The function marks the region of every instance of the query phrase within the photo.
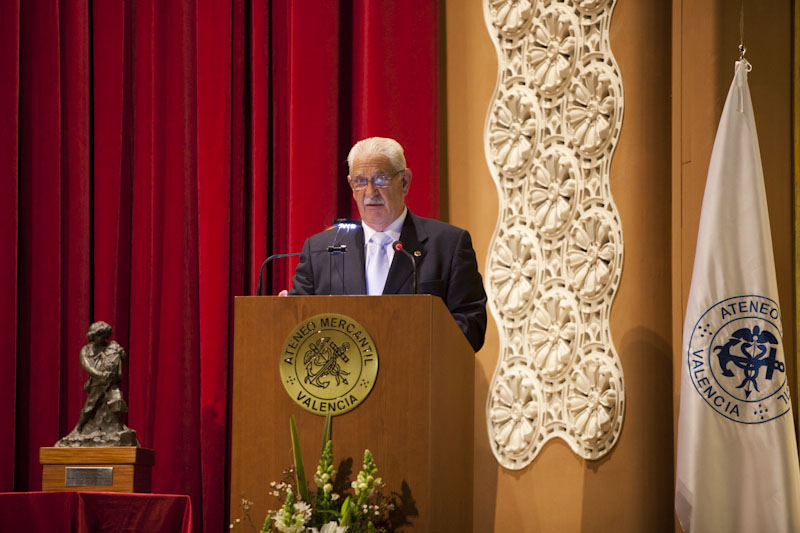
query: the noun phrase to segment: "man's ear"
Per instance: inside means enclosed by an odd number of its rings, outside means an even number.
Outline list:
[[[410,168],[406,168],[403,172],[403,183],[402,181],[404,195],[408,194],[410,187],[410,183],[413,175]]]

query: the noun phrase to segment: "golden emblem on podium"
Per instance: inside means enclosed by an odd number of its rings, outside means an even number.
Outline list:
[[[293,401],[306,410],[315,414],[337,416],[353,410],[368,396],[374,385],[378,369],[378,355],[373,339],[360,323],[344,315],[327,313],[313,316],[300,323],[288,336],[281,352],[280,371],[283,384]]]

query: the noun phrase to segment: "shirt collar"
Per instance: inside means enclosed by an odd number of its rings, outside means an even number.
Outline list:
[[[399,240],[406,216],[408,211],[407,207],[404,207],[404,209],[400,216],[391,223],[383,232],[389,235],[393,241]],[[370,240],[372,236],[376,231],[365,223],[362,218],[361,224],[364,232],[364,238],[365,246]]]

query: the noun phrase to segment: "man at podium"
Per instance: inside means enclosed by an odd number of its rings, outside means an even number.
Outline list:
[[[414,292],[412,257],[417,269],[419,293],[436,295],[442,299],[475,351],[479,350],[484,342],[486,323],[486,297],[469,232],[443,222],[414,215],[405,207],[405,199],[410,187],[412,172],[406,165],[403,148],[396,140],[372,136],[353,145],[348,157],[349,174],[347,178],[361,217],[360,225],[352,229],[332,228],[306,239],[289,295],[339,294],[352,295],[410,294]],[[410,256],[397,248],[398,241]],[[345,253],[336,253],[344,248]]]

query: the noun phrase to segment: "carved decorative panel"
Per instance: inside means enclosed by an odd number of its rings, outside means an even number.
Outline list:
[[[623,241],[620,220],[609,189],[609,168],[623,118],[623,90],[621,76],[609,47],[609,25],[615,0],[484,0],[485,21],[496,48],[499,63],[498,80],[485,127],[485,155],[499,194],[500,214],[488,253],[486,282],[490,308],[500,332],[500,353],[487,400],[487,425],[493,452],[499,463],[508,469],[521,469],[530,463],[548,440],[561,437],[581,457],[594,460],[609,452],[619,437],[625,410],[625,394],[622,368],[610,335],[609,314],[622,271]]]

